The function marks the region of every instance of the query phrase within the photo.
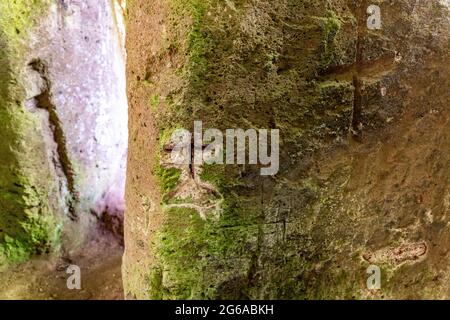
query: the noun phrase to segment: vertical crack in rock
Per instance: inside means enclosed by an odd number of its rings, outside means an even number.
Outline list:
[[[352,116],[351,131],[353,137],[358,138],[360,137],[362,129],[362,121],[361,123],[362,117],[362,83],[357,72],[353,76],[354,95]]]
[[[350,130],[352,135],[355,139],[360,140],[362,133],[362,85],[361,77],[363,70],[364,65],[363,56],[363,48],[362,43],[365,32],[365,12],[367,5],[367,1],[365,0],[358,3],[360,4],[355,4],[355,8],[354,10],[357,21],[357,30],[355,66],[353,76],[354,95],[353,108]]]
[[[69,198],[66,200],[71,220],[75,220],[77,217],[75,210],[74,202],[76,199],[76,194],[73,169],[68,153],[64,131],[57,113],[55,106],[52,101],[51,88],[51,84],[48,75],[48,71],[47,67],[43,61],[39,59],[36,59],[29,63],[29,65],[34,71],[38,72],[43,82],[40,94],[35,97],[36,105],[37,108],[45,110],[48,114],[49,125],[50,129],[53,134],[53,139],[56,144],[57,159],[53,159],[55,167],[60,167],[63,175],[62,178],[66,181],[69,192]]]

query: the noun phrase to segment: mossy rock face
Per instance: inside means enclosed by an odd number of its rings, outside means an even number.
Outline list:
[[[448,84],[449,70],[446,66],[448,40],[447,9],[436,1],[428,6],[413,8],[409,1],[379,1],[383,14],[383,30],[362,32],[367,16],[363,1],[355,7],[354,1],[155,1],[151,3],[135,0],[128,7],[128,36],[130,128],[134,136],[130,143],[128,198],[124,276],[127,295],[138,298],[171,299],[191,298],[198,299],[301,299],[411,297],[448,297],[444,274],[448,274],[448,263],[439,259],[439,250],[428,250],[425,256],[389,260],[402,248],[412,249],[423,241],[449,247],[444,234],[448,219],[436,212],[445,221],[426,223],[422,213],[436,207],[445,208],[447,180],[439,175],[441,165],[449,159],[437,147],[439,139],[425,129],[411,130],[420,123],[419,114],[425,115],[427,125],[444,125],[448,113],[445,108],[448,95],[440,84]],[[181,188],[187,181],[183,173],[175,186],[172,174],[162,174],[163,179],[149,174],[165,153],[161,137],[176,128],[192,129],[194,120],[202,120],[204,128],[254,128],[281,129],[280,171],[275,177],[260,177],[258,168],[250,166],[207,165],[202,168],[199,180],[213,186],[216,204],[204,218],[194,206],[197,202],[180,205],[180,199],[168,199],[165,191]],[[380,265],[386,281],[378,293],[366,289],[367,268],[372,262]],[[422,86],[439,101],[434,106],[446,116],[440,119],[427,116],[423,105],[431,101]],[[356,116],[363,134],[356,139],[352,134]],[[439,180],[439,187],[428,184],[427,175]],[[363,88],[355,90],[354,78],[360,79]],[[158,108],[149,108],[149,101],[154,102],[158,96]],[[363,111],[355,111],[356,100],[361,101]],[[425,191],[434,194],[425,200],[419,195]],[[429,46],[434,58],[428,58],[424,48]],[[426,274],[438,276],[437,282],[431,282]],[[442,29],[435,39],[431,36],[437,29]],[[415,167],[420,171],[406,178]],[[419,208],[413,202],[421,198]],[[395,288],[393,279],[401,284]],[[152,125],[151,131],[143,123]]]
[[[12,262],[18,262],[27,259],[30,255],[48,253],[57,247],[60,227],[58,222],[59,218],[54,212],[57,206],[57,200],[50,198],[57,193],[57,185],[49,169],[49,165],[44,144],[41,137],[41,123],[38,117],[27,112],[24,107],[25,101],[25,83],[23,77],[24,67],[27,63],[27,42],[29,33],[39,20],[44,17],[48,5],[48,1],[11,1],[1,0],[0,5],[0,120],[2,124],[3,139],[0,146],[0,266]]]

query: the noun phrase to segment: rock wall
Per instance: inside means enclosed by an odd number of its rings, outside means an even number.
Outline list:
[[[115,7],[115,1],[60,1],[52,5],[50,15],[34,37],[33,52],[39,60],[48,65],[47,75],[51,88],[52,101],[64,134],[68,170],[64,169],[77,211],[85,211],[93,208],[97,204],[108,207],[108,203],[102,204],[102,199],[116,200],[119,210],[123,210],[123,197],[127,140],[127,102],[125,90],[125,52],[123,48],[124,34],[121,28],[122,22],[118,20],[122,14],[119,7]]]
[[[0,202],[1,206],[0,223],[0,264],[2,265],[7,261],[18,261],[27,258],[30,253],[40,253],[45,252],[55,245],[59,227],[59,217],[53,214],[59,207],[58,201],[51,201],[58,198],[59,192],[50,163],[46,155],[46,148],[43,141],[40,137],[43,133],[40,120],[25,111],[24,104],[26,97],[25,89],[17,77],[23,74],[23,68],[27,63],[23,53],[27,51],[26,36],[28,29],[37,25],[41,14],[45,13],[47,7],[44,3],[29,8],[24,1],[1,1],[0,5],[1,81],[0,112],[4,139],[0,145],[1,151],[0,172]]]
[[[412,1],[288,0],[278,1],[154,0],[133,0],[127,8],[128,92],[130,108],[129,170],[127,175],[124,277],[126,294],[131,298],[175,299],[184,298],[280,299],[305,298],[449,298],[449,177],[446,169],[449,164],[448,122],[449,80],[449,6],[447,1]],[[273,177],[262,177],[256,165],[208,165],[173,168],[165,162],[170,135],[177,128],[193,129],[194,120],[202,120],[204,128],[259,128],[280,130],[280,171]],[[373,264],[381,269],[381,290],[367,290],[367,268]],[[369,29],[367,9],[373,3],[381,8],[381,29]]]
[[[127,100],[125,88],[125,63],[123,9],[118,1],[41,0],[32,2],[1,0],[0,5],[1,81],[1,120],[6,132],[6,138],[0,145],[2,156],[0,167],[2,177],[0,195],[1,199],[0,224],[0,259],[13,261],[26,259],[30,254],[47,252],[59,247],[61,233],[70,229],[76,230],[70,242],[75,246],[83,241],[87,221],[93,220],[91,211],[119,232],[124,209],[124,190],[127,144]]]

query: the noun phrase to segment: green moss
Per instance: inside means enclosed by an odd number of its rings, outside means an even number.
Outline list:
[[[202,181],[211,182],[213,185],[218,186],[224,185],[225,179],[225,170],[224,166],[215,164],[205,164],[202,166],[202,170],[200,174],[200,177]]]
[[[153,94],[150,98],[150,106],[154,112],[155,111],[158,109],[158,108],[160,104],[160,96],[157,94]]]
[[[7,261],[14,263],[24,261],[30,256],[36,254],[44,254],[49,253],[59,247],[60,226],[57,221],[54,214],[46,203],[46,199],[44,195],[39,193],[26,181],[21,189],[20,198],[6,194],[1,198],[10,200],[10,205],[14,205],[17,211],[10,211],[10,214],[1,215],[0,224],[2,228],[0,243],[0,255],[4,255],[0,260],[0,265]]]
[[[28,241],[31,247],[34,248],[34,253],[42,254],[43,253],[48,253],[59,244],[60,227],[57,223],[55,217],[50,212],[44,213],[40,212],[37,210],[28,210],[27,215],[27,220],[21,223],[21,226],[28,236]]]
[[[12,39],[16,39],[18,42],[35,24],[49,6],[49,2],[45,0],[0,0],[0,24],[2,27],[2,31],[7,38]]]
[[[169,143],[172,135],[179,127],[172,125],[174,127],[168,127],[160,129],[159,134],[157,150],[154,161],[155,165],[153,169],[153,174],[157,179],[158,184],[163,197],[163,201],[166,202],[168,199],[169,193],[175,189],[178,183],[181,176],[181,170],[176,168],[168,168],[164,166],[161,162],[162,156],[162,152],[165,152],[164,149],[165,144]]]
[[[21,83],[21,69],[27,62],[27,47],[28,33],[44,15],[49,5],[49,1],[43,0],[0,0],[0,119],[4,143],[0,143],[0,265],[11,262],[19,262],[27,259],[30,255],[46,253],[58,246],[59,227],[52,207],[49,203],[49,197],[59,188],[49,178],[49,173],[42,164],[46,161],[45,147],[40,139],[36,135],[36,128],[40,128],[41,122],[38,117],[25,111],[23,104],[25,97],[25,91]]]
[[[173,208],[167,211],[167,222],[163,230],[159,233],[157,243],[158,261],[164,269],[163,282],[153,281],[149,283],[151,296],[159,296],[165,299],[188,299],[194,297],[195,287],[200,284],[197,280],[201,271],[197,260],[197,256],[201,251],[199,247],[202,227],[203,222],[197,218],[198,215],[195,210],[180,208]],[[153,275],[159,269],[152,270]]]
[[[181,175],[181,170],[174,168],[166,168],[160,165],[158,165],[154,173],[155,175],[158,179],[161,190],[164,194],[166,194],[173,190],[174,190],[178,183]]]
[[[15,238],[10,237],[7,234],[4,238],[4,243],[0,247],[0,255],[4,255],[9,261],[15,263],[25,261],[29,256],[30,252],[29,247],[27,243]]]
[[[183,74],[189,79],[191,85],[195,87],[201,86],[204,80],[204,76],[210,67],[207,56],[212,50],[214,41],[205,21],[206,12],[211,5],[213,1],[209,0],[170,0],[173,11],[177,17],[174,18],[175,22],[187,16],[191,17],[192,21],[187,37],[187,56],[188,58],[183,70]]]
[[[152,270],[151,271],[148,277],[149,285],[150,289],[149,296],[151,300],[161,300],[163,299],[162,288],[162,279],[163,275],[161,269],[157,267]]]
[[[162,155],[161,153],[164,152],[164,145],[169,142],[172,135],[176,128],[166,128],[159,131],[159,138],[158,151],[155,155],[155,165],[153,169],[153,174],[156,178],[163,198],[163,202],[166,202],[171,191],[175,189],[180,179],[181,175],[181,170],[176,168],[168,168],[162,165],[161,161]]]
[[[323,43],[322,54],[319,66],[320,70],[326,70],[332,63],[335,57],[334,49],[334,45],[335,39],[341,28],[342,27],[342,23],[334,12],[335,11],[328,10],[326,19],[324,20],[323,35]]]
[[[167,219],[162,229],[158,234],[156,243],[157,261],[158,265],[151,273],[155,275],[149,282],[151,296],[163,299],[211,299],[219,295],[217,289],[222,281],[226,280],[227,273],[235,267],[245,274],[248,270],[248,266],[234,264],[235,259],[249,254],[249,249],[254,249],[258,231],[257,215],[249,211],[241,210],[238,198],[228,197],[228,201],[223,203],[223,213],[220,218],[209,217],[205,220],[201,219],[197,211],[189,208],[172,207],[166,211]],[[222,265],[223,275],[219,270],[214,274],[205,274],[205,269],[214,268],[218,264]],[[158,279],[158,274],[162,275],[162,280]]]
[[[45,254],[50,253],[53,249],[59,245],[59,240],[60,230],[56,223],[55,219],[51,216],[47,214],[42,214],[42,215],[34,210],[30,210],[26,213],[27,217],[26,221],[19,222],[25,234],[13,237],[6,234],[0,247],[0,255],[3,254],[4,258],[0,260],[0,266],[1,264],[1,260],[16,263],[26,261],[31,255],[38,254]],[[57,232],[52,232],[51,230],[55,230]]]

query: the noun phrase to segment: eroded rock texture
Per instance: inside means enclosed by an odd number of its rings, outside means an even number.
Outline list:
[[[449,7],[446,1],[371,1],[325,0],[156,1],[134,0],[128,7],[128,93],[130,101],[130,150],[127,194],[126,249],[124,271],[126,292],[130,298],[393,298],[449,298],[449,223],[450,197],[448,168],[450,151],[449,134]],[[204,165],[200,181],[211,183],[218,190],[200,196],[181,190],[191,176],[164,165],[164,146],[175,128],[192,129],[194,120],[202,120],[205,128],[279,128],[281,135],[280,173],[273,177],[261,177],[256,166]],[[382,270],[381,290],[370,291],[366,288],[367,269],[373,263]],[[378,30],[368,30],[366,22],[370,3],[381,7],[382,27]],[[220,203],[221,210],[211,208],[203,220],[197,205]]]
[[[86,221],[91,220],[91,211],[102,217],[106,214],[105,221],[119,233],[124,207],[124,188],[127,142],[127,101],[125,88],[124,65],[125,60],[122,9],[118,1],[82,1],[76,0],[52,1],[0,0],[0,28],[1,58],[0,85],[1,91],[0,112],[4,138],[0,145],[0,262],[22,260],[34,253],[45,253],[59,246],[61,230],[76,230],[68,244],[78,246],[87,230]]]

